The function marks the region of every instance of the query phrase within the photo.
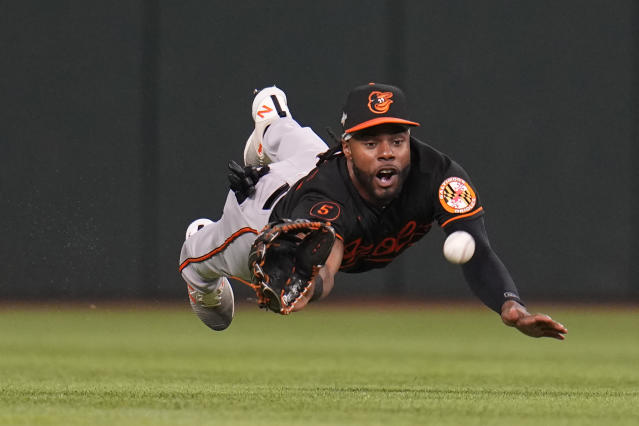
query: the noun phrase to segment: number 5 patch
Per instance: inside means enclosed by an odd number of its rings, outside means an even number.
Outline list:
[[[316,204],[310,209],[310,215],[316,217],[329,221],[332,221],[338,218],[341,212],[339,205],[334,202],[323,201]]]

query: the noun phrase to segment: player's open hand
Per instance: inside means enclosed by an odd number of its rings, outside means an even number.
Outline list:
[[[548,315],[540,314],[530,314],[525,307],[514,301],[510,300],[503,303],[501,316],[502,320],[506,325],[514,327],[524,334],[533,337],[550,337],[561,340],[565,339],[565,335],[568,331],[563,325],[553,320]]]

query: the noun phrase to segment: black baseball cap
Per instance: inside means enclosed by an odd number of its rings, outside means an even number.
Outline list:
[[[341,122],[344,136],[374,126],[387,123],[396,123],[411,127],[420,125],[419,123],[409,120],[405,95],[400,88],[385,84],[369,83],[369,84],[356,87],[348,94],[343,110]]]

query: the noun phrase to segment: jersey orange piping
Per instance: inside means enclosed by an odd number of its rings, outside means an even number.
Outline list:
[[[307,177],[300,181],[300,182],[295,189],[295,191],[297,191],[301,188],[303,184],[313,179],[319,170],[320,169],[315,168],[315,170],[310,173]]]
[[[441,226],[441,228],[443,228],[448,224],[453,221],[464,218],[472,216],[478,213],[483,210],[483,207],[479,207],[478,209],[472,212],[453,217],[444,222]]]
[[[204,261],[214,256],[225,249],[231,242],[240,236],[248,232],[253,233],[257,235],[258,233],[256,230],[249,227],[245,227],[240,229],[237,231],[224,241],[224,243],[210,252],[202,256],[195,258],[189,258],[184,261],[179,267],[180,272],[187,266],[191,263],[195,263]]]

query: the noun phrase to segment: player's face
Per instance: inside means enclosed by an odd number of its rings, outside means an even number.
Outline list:
[[[348,141],[343,143],[343,151],[347,160],[349,174],[354,185],[363,198],[373,204],[381,206],[388,204],[399,195],[410,170],[410,133],[404,127],[390,124],[385,124],[370,128],[356,134]]]

